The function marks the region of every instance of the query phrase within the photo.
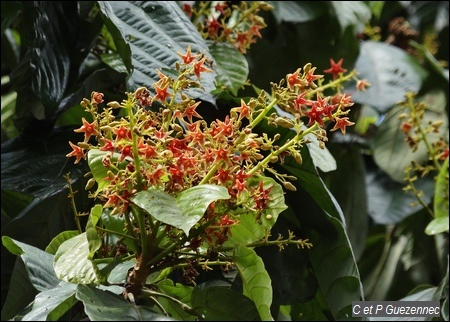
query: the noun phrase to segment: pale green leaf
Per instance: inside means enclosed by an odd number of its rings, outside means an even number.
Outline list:
[[[161,190],[152,190],[142,191],[133,196],[130,200],[136,205],[145,210],[156,219],[164,223],[178,228],[182,230],[188,235],[190,230],[203,216],[208,206],[213,202],[220,199],[228,199],[230,196],[226,188],[221,186],[205,184],[192,187],[181,192],[175,197]]]
[[[96,268],[93,262],[89,258],[90,253],[88,239],[87,241],[86,233],[82,233],[62,243],[54,257],[54,269],[57,276],[64,281],[76,284],[98,284],[99,280],[96,273]]]
[[[102,246],[102,241],[96,229],[96,226],[102,215],[103,210],[102,205],[98,204],[91,208],[91,210],[86,227],[86,237],[88,241],[89,249],[89,258],[93,258],[95,252]]]
[[[216,62],[217,66],[216,70],[217,72],[217,78],[222,86],[223,86],[235,96],[237,96],[239,88],[240,90],[247,80],[249,71],[247,59],[232,44],[224,42],[214,42],[210,41],[207,42],[210,51]]]
[[[367,23],[370,22],[371,16],[371,11],[369,7],[362,1],[332,1],[330,2],[336,14],[336,17],[341,27],[342,35],[346,31],[347,27],[352,26],[354,27],[354,34],[359,33],[364,31],[364,28]]]
[[[79,234],[80,233],[76,230],[72,230],[70,231],[66,231],[62,232],[52,239],[48,246],[46,247],[45,251],[53,255],[56,254],[57,251],[60,245],[65,241],[72,238]]]
[[[434,202],[433,206],[434,210],[434,214],[436,218],[449,217],[449,181],[448,174],[449,160],[448,157],[442,165],[436,180],[435,189]]]
[[[265,268],[263,262],[260,257],[256,254],[254,250],[240,245],[237,245],[234,250],[233,258],[242,280],[244,294],[252,300],[255,304],[259,313],[260,317],[263,321],[272,321],[274,320],[269,309],[272,303],[272,289],[270,277]]]
[[[53,259],[53,255],[50,254],[37,248],[15,240],[3,235],[2,240],[3,245],[9,250],[15,254],[20,256],[24,263],[31,282],[38,291],[42,291],[53,288],[61,282],[55,275],[52,265]]]
[[[38,294],[35,298],[31,311],[26,314],[21,321],[56,321],[78,302],[75,296],[76,284],[61,282],[58,286],[52,289],[46,290]]]
[[[370,105],[374,107],[381,113],[385,113],[393,106],[399,102],[404,100],[404,95],[408,92],[412,92],[417,93],[421,87],[426,72],[412,57],[400,48],[382,42],[370,41],[366,41],[361,44],[360,53],[355,65],[359,79],[366,79],[371,85],[364,91],[357,91],[352,93],[352,99],[358,103]],[[348,2],[350,6],[354,2]]]
[[[449,216],[445,217],[441,217],[435,218],[429,223],[425,229],[425,233],[429,235],[434,235],[448,231],[449,231]]]
[[[78,285],[76,291],[76,298],[84,303],[85,311],[91,321],[176,321],[169,317],[158,314],[145,306],[138,306],[126,301],[123,297],[107,291],[103,291],[86,285]]]

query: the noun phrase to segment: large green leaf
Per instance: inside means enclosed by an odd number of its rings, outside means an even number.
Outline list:
[[[30,114],[38,120],[54,118],[65,91],[68,81],[70,65],[70,54],[64,44],[67,36],[63,31],[63,26],[67,21],[58,17],[59,13],[64,11],[61,3],[43,3],[37,7],[33,2],[22,3],[23,9],[23,27],[32,37],[22,38],[23,52],[28,52],[22,58],[18,67],[11,76],[15,89],[18,93],[17,115],[23,118],[29,118]],[[18,122],[20,130],[27,122]],[[68,4],[75,10],[75,4]],[[55,46],[47,46],[50,42]]]
[[[378,129],[373,141],[373,147],[374,159],[377,164],[396,181],[400,182],[404,181],[404,169],[411,164],[411,161],[415,161],[420,164],[428,160],[428,151],[424,141],[420,142],[416,152],[414,153],[406,141],[406,134],[401,131],[401,124],[405,120],[399,119],[399,115],[406,112],[404,107],[397,106],[389,111]],[[428,107],[420,124],[424,129],[431,122],[444,121],[438,132],[429,133],[425,136],[430,144],[447,135],[448,127],[448,118],[445,111],[446,101],[444,92],[431,92],[424,96],[415,98],[417,102],[422,102],[426,103]]]
[[[60,245],[65,241],[79,234],[78,230],[73,230],[69,231],[66,231],[62,232],[52,239],[52,240],[46,248],[45,251],[53,255],[56,254],[57,251]]]
[[[392,224],[397,223],[416,212],[422,207],[419,205],[412,206],[413,202],[417,201],[416,197],[412,194],[408,193],[403,190],[404,184],[393,181],[388,175],[378,168],[376,169],[367,169],[365,177],[368,199],[368,213],[376,224]],[[417,180],[415,183],[416,188],[421,190],[425,193],[422,198],[426,203],[430,202],[433,193],[434,185],[433,179],[428,177]]]
[[[404,95],[408,92],[413,92],[417,93],[421,87],[422,81],[425,77],[425,71],[413,58],[400,48],[382,42],[368,41],[361,43],[360,54],[356,63],[355,68],[358,72],[358,78],[367,80],[371,85],[366,91],[359,91],[352,93],[352,99],[356,102],[373,106],[381,113],[387,112],[393,106],[399,102],[404,100]]]
[[[152,190],[142,191],[134,195],[130,200],[135,204],[146,211],[158,220],[164,223],[178,228],[184,231],[186,235],[189,235],[189,231],[203,216],[208,206],[213,202],[220,199],[228,199],[230,196],[226,188],[221,186],[205,184],[192,187],[182,191],[175,197],[161,190]]]
[[[337,170],[324,174],[324,180],[331,192],[338,202],[344,214],[346,221],[346,229],[356,257],[357,261],[364,249],[364,245],[367,235],[369,220],[367,209],[366,185],[364,179],[365,170],[364,161],[359,147],[353,145],[333,144],[329,148],[337,162]]]
[[[226,247],[233,247],[238,244],[245,245],[255,242],[263,238],[276,222],[279,216],[287,207],[284,201],[283,188],[273,179],[269,177],[258,176],[248,179],[246,188],[250,191],[253,189],[257,189],[260,182],[263,181],[263,189],[270,189],[269,196],[269,201],[265,212],[261,217],[259,221],[252,212],[244,213],[239,216],[239,224],[231,227],[231,232],[229,238],[224,245]],[[244,200],[247,197],[243,197]]]
[[[89,258],[93,258],[95,252],[102,246],[102,241],[96,229],[96,226],[102,215],[103,209],[102,205],[96,204],[91,210],[86,227],[86,238],[88,239],[89,249]]]
[[[362,1],[331,1],[330,3],[335,12],[336,17],[341,27],[342,35],[349,26],[353,27],[354,34],[363,32],[366,24],[370,22],[371,16],[371,11],[369,7]]]
[[[192,293],[192,299],[191,301],[193,308],[207,320],[212,321],[255,321],[260,319],[259,315],[254,302],[247,297],[236,291],[228,288],[217,286],[211,286],[213,287],[202,288],[196,287]]]
[[[85,312],[91,321],[176,321],[169,317],[160,315],[144,306],[138,306],[126,301],[123,297],[114,294],[110,292],[104,291],[85,285],[78,285],[76,291],[76,296],[78,300],[82,301],[85,307]]]
[[[76,285],[68,283],[62,282],[57,287],[41,292],[36,296],[31,310],[23,316],[22,321],[56,321],[79,301],[75,298],[75,293]]]
[[[254,250],[241,245],[237,245],[234,250],[233,258],[242,280],[244,294],[254,302],[259,313],[260,317],[263,321],[272,321],[274,320],[271,314],[270,309],[272,302],[272,289],[270,277],[265,268],[262,259],[256,254]]]
[[[82,233],[62,243],[54,256],[53,263],[54,270],[59,279],[70,283],[79,284],[99,284],[99,279],[97,275],[97,268],[93,262],[89,258],[90,254],[89,243],[86,236],[86,233]]]
[[[448,192],[449,182],[448,173],[449,161],[448,157],[442,165],[438,175],[436,179],[435,193],[434,198],[434,207],[433,207],[436,218],[443,217],[449,217],[449,201]]]
[[[5,296],[5,301],[1,311],[1,320],[6,321],[11,319],[19,313],[23,309],[27,307],[34,299],[38,292],[31,283],[24,263],[21,259],[16,258],[16,260],[12,272],[4,272],[6,267],[2,264],[2,275],[7,273],[8,273],[8,281],[7,296]],[[2,261],[3,263],[7,258],[2,255]],[[2,276],[2,286],[5,284]]]
[[[208,58],[212,58],[208,51],[208,47],[201,36],[177,3],[169,1],[98,1],[99,5],[104,17],[105,24],[113,36],[118,51],[130,74],[129,83],[129,88],[134,89],[141,86],[145,86],[152,90],[151,85],[159,79],[156,70],[172,69],[180,58],[177,53],[185,53],[189,45],[193,53],[205,54]],[[204,89],[209,92],[215,89],[214,81],[216,73],[204,73],[201,78]],[[192,94],[197,97],[201,96],[203,92],[193,90]]]
[[[248,73],[248,63],[246,58],[232,44],[223,42],[217,42],[207,41],[209,49],[217,64],[216,73],[217,71],[217,78],[221,85],[231,92],[235,96],[237,96],[239,88],[240,90],[247,81]]]
[[[32,284],[38,291],[42,291],[52,289],[58,285],[60,281],[55,274],[52,264],[54,256],[37,248],[10,238],[6,236],[2,236],[2,243],[9,251],[18,256],[20,256],[25,264],[28,275]]]
[[[161,293],[165,294],[176,299],[181,302],[191,307],[191,296],[193,293],[194,287],[188,285],[184,285],[180,283],[174,283],[171,279],[165,278],[157,283],[157,290]],[[157,298],[160,303],[170,315],[171,317],[181,321],[192,321],[199,317],[187,312],[182,308],[180,304],[168,298],[160,296]]]
[[[300,23],[310,21],[315,19],[326,12],[328,6],[323,2],[318,2],[314,3],[310,2],[292,1],[268,1],[274,8],[273,13],[275,18],[279,23],[284,22]]]

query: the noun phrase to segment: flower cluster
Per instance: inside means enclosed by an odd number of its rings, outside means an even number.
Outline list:
[[[405,177],[406,185],[403,191],[410,191],[415,195],[418,202],[424,204],[422,200],[423,191],[416,189],[414,182],[418,179],[418,175],[424,177],[433,172],[439,173],[442,167],[441,162],[445,161],[449,156],[449,147],[448,143],[443,136],[438,136],[441,127],[445,122],[442,120],[431,120],[427,121],[425,116],[427,112],[428,106],[424,101],[415,102],[415,94],[411,93],[406,93],[406,100],[401,104],[406,111],[398,116],[401,121],[400,129],[405,135],[405,141],[414,153],[418,150],[420,145],[425,146],[427,153],[426,162],[421,163],[414,161],[405,168]],[[433,140],[432,137],[438,138]]]
[[[273,179],[265,180],[268,172],[286,189],[295,191],[294,176],[277,172],[272,164],[285,162],[286,157],[302,163],[301,148],[311,142],[309,135],[315,135],[323,149],[327,140],[328,123],[334,124],[329,130],[345,133],[347,127],[354,124],[347,115],[353,103],[349,95],[341,92],[341,83],[353,79],[358,80],[353,72],[346,74],[341,60],[327,71],[333,74],[335,79],[323,85],[323,75],[315,74],[316,68],[309,64],[288,75],[277,84],[273,84],[270,95],[263,91],[256,97],[240,101],[225,118],[206,123],[197,109],[201,103],[188,95],[188,88],[201,87],[201,74],[211,71],[203,55],[192,53],[189,46],[185,53],[178,53],[182,62],[176,64],[177,78],[158,72],[159,80],[153,84],[153,90],[143,87],[129,93],[121,103],[114,101],[104,104],[104,94],[94,91],[89,99],[85,99],[80,103],[91,116],[92,120],[82,119],[83,125],[74,132],[84,133],[84,140],[76,144],[69,142],[72,150],[66,157],[74,157],[76,163],[87,159],[93,176],[87,183],[86,189],[97,188],[90,196],[98,199],[111,215],[124,216],[128,223],[128,237],[138,232],[134,240],[141,238],[142,251],[137,246],[139,261],[129,279],[129,292],[135,293],[149,273],[149,266],[142,271],[140,262],[174,266],[174,251],[197,253],[201,249],[208,249],[208,254],[213,254],[229,240],[233,227],[240,224],[243,215],[253,216],[255,224],[271,222],[270,228],[276,219],[270,209],[276,195],[282,195],[282,190]],[[187,236],[181,237],[179,228],[151,219],[150,214],[139,213],[131,199],[141,192],[157,190],[175,196],[190,188],[206,184],[225,187],[230,198],[214,200]],[[290,134],[282,136],[276,129],[270,134],[255,130],[263,121],[270,126],[288,128]],[[293,244],[310,247],[307,242],[292,239],[287,240],[277,239],[276,244]],[[179,261],[192,264],[192,258],[184,256]],[[324,90],[335,90],[335,95],[324,96]],[[118,243],[117,248],[122,253],[127,246]],[[168,242],[161,250],[159,245],[163,240]],[[188,274],[191,280],[194,275],[191,268]],[[146,238],[156,243],[147,245]]]
[[[266,27],[264,19],[257,14],[261,10],[267,11],[274,9],[271,5],[262,1],[254,1],[250,2],[240,1],[235,4],[233,2],[225,1],[213,2],[207,1],[199,3],[198,8],[195,8],[188,4],[184,4],[182,8],[187,15],[191,18],[194,24],[205,39],[223,42],[228,42],[234,45],[240,52],[245,54],[252,44],[256,42],[258,38],[262,38],[260,30]]]

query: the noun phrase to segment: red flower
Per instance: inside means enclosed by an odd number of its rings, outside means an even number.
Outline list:
[[[212,70],[203,66],[206,60],[206,57],[205,57],[199,61],[195,63],[194,64],[194,72],[198,79],[200,79],[200,73],[205,72],[212,72]]]
[[[162,88],[158,85],[157,84],[159,83],[156,83],[152,86],[154,86],[156,93],[154,99],[157,99],[164,103],[166,102],[166,100],[170,95],[171,94],[167,92],[169,84],[167,84]]]
[[[99,104],[103,102],[103,98],[104,94],[102,93],[96,92],[92,92],[91,98],[92,100],[95,104]]]
[[[356,84],[356,87],[358,91],[366,91],[366,87],[371,86],[371,85],[368,81],[364,79],[365,80],[358,80]]]
[[[185,109],[183,113],[183,117],[187,117],[188,118],[190,123],[192,123],[192,117],[196,117],[202,119],[202,117],[201,115],[197,113],[195,109],[198,107],[201,102],[200,101],[192,105],[190,105]]]
[[[221,27],[221,24],[214,18],[210,19],[212,20],[207,20],[206,23],[206,29],[208,30],[209,36],[217,36],[219,31]]]
[[[336,122],[332,130],[330,131],[336,131],[334,130],[340,129],[343,134],[347,133],[346,132],[346,127],[349,126],[354,125],[355,123],[348,120],[350,118],[346,117],[340,118],[336,117],[335,120]]]
[[[104,144],[100,149],[102,151],[108,151],[112,152],[114,151],[114,147],[113,142],[107,139],[103,138],[101,138],[100,141],[105,143]]]
[[[304,96],[308,93],[306,92],[305,92],[298,95],[294,102],[296,108],[300,113],[301,111],[301,105],[312,105],[312,101],[305,99],[304,100]]]
[[[287,73],[286,79],[289,87],[294,87],[296,84],[303,85],[302,81],[299,77],[299,74],[301,70],[301,68],[298,68],[293,74],[289,73],[288,75]]]
[[[76,159],[74,163],[77,164],[81,159],[85,157],[83,150],[81,148],[74,144],[70,141],[69,142],[70,146],[72,147],[73,151],[67,154],[66,157],[72,157],[72,156],[76,157]]]
[[[243,118],[248,118],[250,115],[250,107],[245,103],[243,99],[241,99],[241,106],[238,108],[235,109],[240,113],[240,117]]]
[[[190,64],[195,58],[195,56],[192,56],[191,52],[191,48],[190,45],[188,45],[186,54],[184,55],[180,53],[177,54],[182,58],[182,59],[185,64]]]
[[[338,76],[340,73],[344,73],[348,70],[343,68],[342,69],[343,58],[340,59],[337,63],[331,58],[330,60],[331,68],[324,70],[325,73],[329,73],[333,74],[333,79],[335,80]]]
[[[87,142],[92,135],[99,135],[99,133],[96,129],[97,125],[97,120],[96,120],[91,123],[87,122],[85,118],[83,116],[82,120],[83,124],[80,128],[74,130],[74,132],[80,133],[84,133],[85,134],[85,138],[84,141]]]
[[[113,130],[116,135],[116,142],[121,140],[124,139],[130,139],[132,138],[131,131],[127,128],[123,126],[119,127],[121,128],[115,129]]]

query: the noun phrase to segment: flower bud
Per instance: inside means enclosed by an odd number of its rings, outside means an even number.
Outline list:
[[[97,181],[93,178],[90,178],[87,183],[85,187],[85,190],[88,190],[92,188],[96,182]]]
[[[107,102],[107,106],[114,109],[120,108],[122,106],[116,101],[112,101],[108,103]]]
[[[291,156],[293,156],[297,163],[301,165],[302,163],[302,157],[300,153],[296,152]]]
[[[285,118],[281,117],[277,117],[275,120],[275,123],[280,126],[286,128],[290,128],[294,127],[294,124],[289,120]]]
[[[269,161],[272,163],[276,163],[278,160],[278,156],[274,155],[270,157]]]
[[[297,191],[296,187],[291,183],[287,181],[286,181],[282,183],[285,189],[286,188],[288,190],[293,191]]]

